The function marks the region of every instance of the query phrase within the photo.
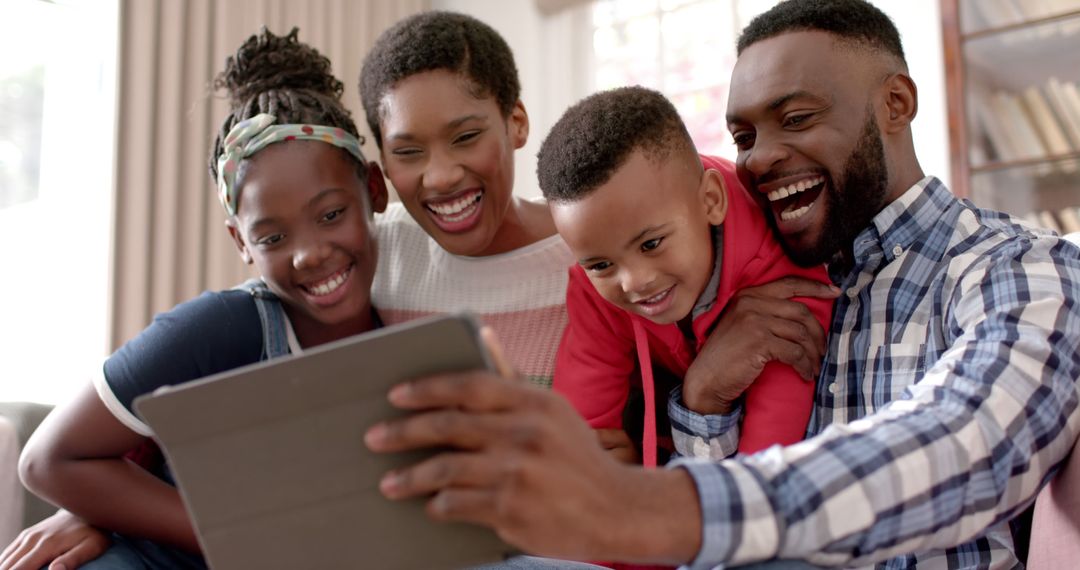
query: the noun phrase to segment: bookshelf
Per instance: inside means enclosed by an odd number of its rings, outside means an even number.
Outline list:
[[[941,0],[952,172],[952,188],[957,195],[969,198],[980,206],[1008,212],[1062,233],[1080,231],[1080,0]]]

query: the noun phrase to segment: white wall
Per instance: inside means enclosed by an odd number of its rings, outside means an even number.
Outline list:
[[[531,197],[540,195],[536,179],[536,153],[543,138],[565,108],[585,95],[588,59],[586,50],[592,50],[587,11],[578,9],[547,18],[540,14],[532,0],[432,0],[432,8],[469,14],[489,24],[503,35],[514,52],[522,85],[522,99],[530,114],[532,128],[528,144],[517,153],[515,191],[520,195]],[[945,100],[944,61],[941,38],[939,5],[937,0],[871,0],[892,18],[901,33],[911,73],[919,88],[920,108],[913,128],[917,152],[925,172],[937,175],[949,184],[949,154]]]
[[[919,108],[913,127],[916,152],[925,173],[936,175],[949,185],[951,176],[950,165],[943,48],[942,44],[939,0],[871,0],[874,4],[891,17],[899,30],[911,74],[918,88]]]

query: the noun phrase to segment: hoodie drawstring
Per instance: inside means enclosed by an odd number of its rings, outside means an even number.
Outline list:
[[[638,318],[631,318],[640,370],[644,399],[644,420],[642,442],[643,465],[647,468],[653,468],[657,466],[656,404],[654,380],[648,341],[643,325]]]

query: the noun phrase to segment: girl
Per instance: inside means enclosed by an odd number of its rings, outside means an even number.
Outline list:
[[[380,245],[394,255],[381,256],[372,298],[387,324],[454,310],[471,310],[495,329],[512,363],[535,383],[549,387],[554,371],[554,356],[566,322],[565,301],[568,267],[575,261],[555,229],[546,204],[514,197],[514,152],[525,144],[529,133],[529,118],[519,97],[520,86],[512,52],[501,36],[486,24],[460,13],[426,12],[401,21],[378,37],[361,70],[360,90],[369,126],[374,134],[385,171],[401,200],[376,220]]]
[[[363,67],[359,83],[368,122],[380,149],[384,166],[402,201],[375,221],[380,247],[394,255],[381,255],[371,295],[382,319],[389,324],[437,313],[471,309],[494,327],[513,364],[538,385],[549,386],[554,373],[554,358],[566,321],[565,304],[567,269],[574,261],[555,229],[546,205],[513,197],[513,153],[526,143],[529,127],[512,52],[498,32],[472,17],[444,12],[428,12],[401,21],[378,38]],[[46,541],[56,553],[65,552],[89,533],[85,527],[71,526],[54,531],[67,533],[68,539]],[[382,177],[374,171],[371,183]]]
[[[330,74],[330,61],[297,40],[297,29],[281,37],[264,30],[242,44],[214,85],[228,89],[232,110],[215,142],[209,168],[228,216],[227,228],[245,263],[254,265],[263,278],[229,291],[206,293],[163,314],[107,360],[100,378],[47,418],[28,444],[20,466],[24,481],[37,493],[95,526],[112,530],[113,547],[88,567],[204,567],[196,538],[180,498],[165,472],[158,478],[122,459],[151,432],[130,410],[135,397],[165,384],[177,384],[369,330],[380,324],[370,304],[369,292],[378,257],[371,229],[372,212],[385,209],[386,195],[379,170],[363,158],[356,126],[339,100],[343,84]]]

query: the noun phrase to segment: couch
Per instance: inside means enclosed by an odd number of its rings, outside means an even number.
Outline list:
[[[41,404],[20,402],[0,402],[0,416],[14,426],[18,445],[18,449],[22,449],[30,435],[51,410],[51,406]],[[23,529],[45,518],[56,511],[55,507],[22,488],[23,498],[21,508],[21,525]],[[5,461],[0,465],[0,469],[9,470],[7,476],[17,468],[14,462]],[[0,507],[12,508],[14,507],[10,505]],[[14,508],[19,508],[18,500]],[[0,550],[7,545],[2,544]]]
[[[1040,492],[1035,503],[1029,554],[1026,565],[1029,570],[1053,570],[1080,567],[1080,440],[1078,440],[1070,456],[1054,479]]]

